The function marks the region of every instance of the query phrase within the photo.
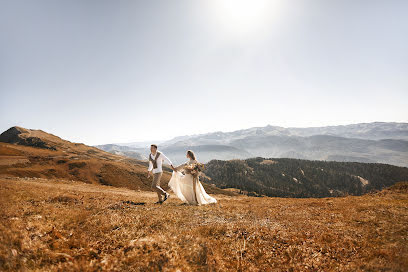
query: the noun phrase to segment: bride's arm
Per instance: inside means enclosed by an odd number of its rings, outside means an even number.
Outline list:
[[[176,171],[178,171],[182,170],[186,165],[187,167],[187,163],[188,162],[184,163],[176,167],[175,166]]]

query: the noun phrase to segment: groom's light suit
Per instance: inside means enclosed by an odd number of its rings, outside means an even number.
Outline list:
[[[162,176],[163,171],[162,168],[163,162],[167,162],[168,164],[172,165],[172,162],[162,153],[158,151],[157,151],[155,156],[154,157],[151,153],[149,156],[149,164],[148,171],[152,171],[153,175],[152,189],[156,191],[158,195],[158,196],[160,200],[162,195],[166,195],[166,191],[163,190],[160,185],[160,181]]]

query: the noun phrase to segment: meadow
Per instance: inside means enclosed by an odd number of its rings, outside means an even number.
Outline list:
[[[157,205],[154,193],[58,179],[26,178],[0,178],[0,270],[5,271],[283,271],[408,271],[408,183],[399,183],[388,189],[367,195],[332,198],[312,198],[304,199],[214,195],[218,200],[218,204],[206,206],[193,206],[185,205],[173,196],[164,205]]]

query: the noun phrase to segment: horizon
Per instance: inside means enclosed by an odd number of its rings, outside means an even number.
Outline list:
[[[123,1],[119,3],[108,1],[6,1],[0,4],[0,112],[0,129],[4,131],[13,126],[44,130],[65,139],[90,145],[168,140],[179,136],[196,135],[218,132],[229,132],[272,124],[286,128],[322,127],[377,122],[408,122],[408,34],[408,18],[404,11],[408,9],[408,2],[395,0],[385,1],[342,0],[305,2],[290,0],[217,0],[197,1],[179,0],[170,2],[162,0],[150,2]]]
[[[159,144],[163,142],[169,141],[181,137],[192,137],[216,133],[231,133],[239,131],[252,129],[259,128],[264,128],[269,126],[273,127],[277,127],[287,129],[292,129],[296,128],[298,129],[317,128],[334,127],[359,125],[380,123],[385,124],[408,124],[408,121],[404,122],[397,122],[389,121],[391,122],[383,121],[376,121],[372,122],[367,122],[338,125],[317,126],[303,127],[294,126],[286,127],[268,124],[263,126],[260,126],[244,128],[239,129],[230,131],[211,131],[198,134],[179,135],[169,138],[165,139],[147,140],[137,140],[133,141],[131,140],[127,142],[114,142],[95,144],[90,144],[83,142],[74,142],[77,143],[82,143],[91,146],[106,145],[110,144],[117,145],[121,145],[139,143],[155,143]],[[55,133],[39,128],[32,128],[24,127],[16,125],[3,130],[1,130],[0,134],[4,132],[13,127],[21,127],[26,129],[37,130],[41,130],[47,133],[49,133],[59,137],[64,140],[67,140],[73,142],[71,139],[65,138]]]
[[[211,131],[198,134],[179,135],[171,138],[153,141],[151,142],[163,142],[167,141],[172,140],[179,137],[191,137],[210,134],[217,133],[230,133],[239,131],[252,129],[259,128],[264,128],[269,126],[273,127],[277,127],[287,129],[291,129],[296,128],[300,129],[313,128],[334,127],[342,126],[361,125],[366,124],[383,123],[408,124],[408,121],[402,122],[397,122],[389,121],[391,122],[383,121],[374,121],[372,122],[368,122],[356,123],[340,125],[315,126],[306,127],[292,126],[285,127],[283,126],[273,125],[269,124],[262,126],[249,127],[235,130],[227,131],[217,130],[219,131]],[[147,140],[144,140],[140,141],[119,142],[105,143],[108,144],[115,144],[120,145],[132,143],[137,143],[150,142]],[[105,145],[103,144],[98,144],[101,145]]]

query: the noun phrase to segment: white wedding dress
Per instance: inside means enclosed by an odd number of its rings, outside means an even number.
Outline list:
[[[191,174],[184,174],[181,172],[185,166],[194,163],[198,162],[194,160],[191,160],[181,165],[176,168],[177,171],[173,171],[172,176],[168,184],[171,189],[177,196],[181,200],[186,203],[196,205],[203,205],[217,202],[217,200],[206,193],[203,187],[198,178],[195,186],[196,195],[194,195],[194,187],[193,189],[194,179]]]

